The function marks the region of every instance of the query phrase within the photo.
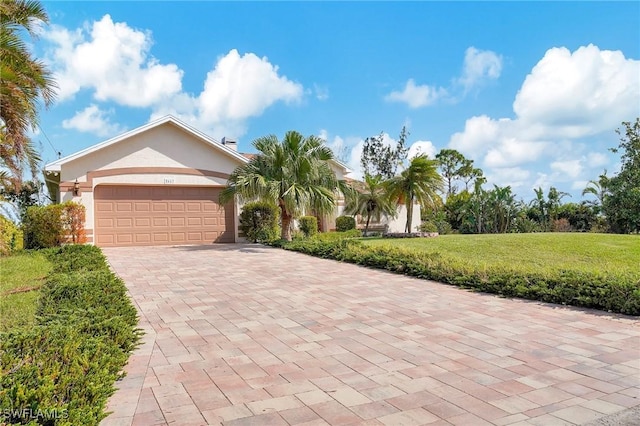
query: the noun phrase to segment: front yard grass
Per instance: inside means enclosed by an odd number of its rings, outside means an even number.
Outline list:
[[[377,238],[361,240],[366,244],[373,247],[381,246],[403,248],[408,250],[429,253],[439,253],[461,263],[476,268],[492,268],[509,269],[524,273],[569,270],[594,273],[619,273],[628,272],[636,275],[640,281],[640,236],[630,235],[583,233],[532,233],[526,234],[442,235],[434,238],[390,239]]]
[[[41,287],[51,269],[51,263],[42,253],[34,252],[22,252],[9,256],[0,258],[0,332],[8,331],[15,328],[33,325],[35,321],[35,315]]]
[[[343,261],[436,281],[477,291],[554,303],[579,306],[632,315],[640,315],[640,236],[601,234],[513,234],[491,235],[449,235],[436,238],[416,239],[354,239],[352,235],[329,233],[312,238],[277,244],[284,248],[326,258]]]

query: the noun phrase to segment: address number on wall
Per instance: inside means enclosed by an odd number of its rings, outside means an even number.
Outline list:
[[[173,178],[169,178],[165,177],[164,180],[164,184],[173,184],[175,183],[175,179]]]

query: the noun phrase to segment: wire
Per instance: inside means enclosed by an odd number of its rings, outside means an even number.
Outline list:
[[[41,126],[38,123],[38,127],[53,150],[57,155],[58,159],[61,158],[62,154],[61,151],[57,150],[52,143]]]

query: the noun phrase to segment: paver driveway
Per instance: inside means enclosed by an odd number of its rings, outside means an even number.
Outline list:
[[[108,405],[115,412],[102,423],[106,425],[205,424],[383,424],[387,425],[580,424],[640,405],[640,328],[639,319],[473,293],[440,284],[260,246],[246,245],[220,245],[184,247],[112,248],[103,250],[116,273],[124,279],[141,314],[141,327],[147,332],[143,344],[129,360],[128,373]]]

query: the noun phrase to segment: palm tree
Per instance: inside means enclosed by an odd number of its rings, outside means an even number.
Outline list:
[[[20,37],[21,30],[25,30],[31,37],[35,37],[39,22],[48,23],[48,17],[40,2],[32,0],[3,0],[0,4],[0,62],[2,70],[0,74],[0,119],[3,125],[0,131],[0,162],[12,173],[12,178],[19,186],[24,166],[39,162],[36,153],[27,136],[29,128],[36,129],[38,124],[38,104],[40,100],[44,101],[45,106],[49,106],[54,99],[56,85],[44,63],[32,57],[27,45]]]
[[[589,202],[596,207],[602,207],[604,203],[604,199],[607,193],[606,183],[607,181],[606,171],[601,176],[599,181],[590,180],[587,185],[582,192],[582,196],[585,196],[587,194],[591,194],[596,197],[596,201]]]
[[[414,201],[424,206],[429,206],[436,208],[442,201],[437,191],[443,191],[444,185],[442,177],[438,172],[438,161],[429,159],[424,153],[413,158],[410,162],[409,166],[399,175],[392,178],[386,182],[386,186],[391,199],[396,201],[399,204],[405,202],[407,213],[407,219],[405,227],[405,232],[410,233],[412,228],[411,226]]]
[[[364,231],[364,235],[367,235],[371,217],[379,222],[382,216],[396,216],[396,207],[387,194],[381,175],[373,176],[366,174],[364,183],[355,188],[357,192],[347,204],[345,208],[345,213],[354,215],[358,214],[366,217],[366,222]]]
[[[328,162],[333,159],[333,152],[323,144],[323,140],[315,136],[306,137],[295,131],[288,131],[281,142],[273,135],[256,139],[252,144],[260,153],[248,162],[234,170],[228,180],[227,187],[220,193],[220,202],[224,204],[230,201],[237,195],[242,202],[257,200],[272,202],[281,209],[281,239],[291,241],[290,225],[293,219],[309,209],[318,214],[325,214],[333,211],[338,191],[349,192],[344,181],[338,181]]]

